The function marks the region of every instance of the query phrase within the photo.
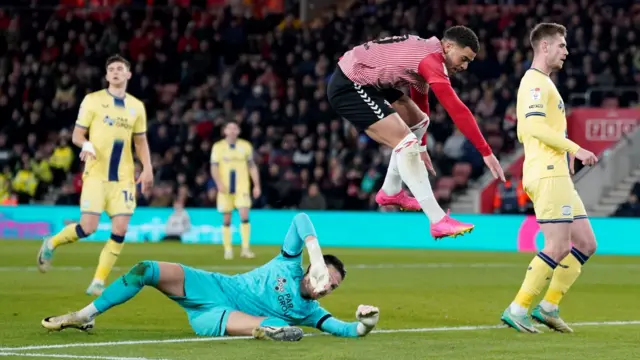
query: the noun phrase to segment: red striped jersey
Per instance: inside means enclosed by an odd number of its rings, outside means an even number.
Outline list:
[[[450,83],[445,64],[444,54],[440,40],[436,37],[426,39],[411,35],[402,35],[383,38],[371,41],[357,46],[345,53],[338,63],[343,73],[352,81],[357,84],[375,86],[381,88],[396,88],[411,86],[420,92],[426,94],[431,84],[438,83]]]

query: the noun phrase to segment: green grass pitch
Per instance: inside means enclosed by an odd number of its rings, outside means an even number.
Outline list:
[[[538,335],[519,334],[500,325],[499,316],[515,295],[532,254],[326,248],[323,252],[338,255],[346,263],[348,275],[342,286],[321,303],[337,317],[351,321],[358,304],[373,304],[381,309],[380,332],[361,339],[344,339],[327,336],[310,336],[297,343],[280,343],[248,339],[216,340],[194,337],[182,309],[153,289],[144,289],[138,297],[98,318],[92,334],[71,330],[50,334],[39,325],[42,318],[81,308],[92,300],[83,293],[92,277],[102,243],[79,243],[58,249],[51,273],[41,274],[35,270],[35,260],[40,241],[0,241],[0,359],[163,359],[380,359],[463,359],[522,360],[545,359],[640,359],[640,262],[638,258],[594,256],[585,267],[581,277],[562,303],[561,312],[566,321],[575,324],[575,334],[560,334],[547,331]],[[167,244],[127,244],[110,281],[139,261],[147,259],[179,262],[216,271],[232,273],[244,271],[267,261],[279,251],[278,247],[255,247],[258,259],[223,261],[220,246]],[[318,334],[314,329],[304,329],[311,335]]]

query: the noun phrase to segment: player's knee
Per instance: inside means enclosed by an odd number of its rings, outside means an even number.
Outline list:
[[[568,241],[550,241],[543,251],[547,255],[559,263],[563,259],[570,254],[571,250],[571,243]]]
[[[223,226],[225,226],[227,227],[231,225],[231,213],[224,213],[223,216]]]
[[[110,238],[110,239],[119,244],[124,243],[125,239],[125,237],[124,235],[120,235],[115,233],[111,233]]]
[[[96,223],[98,222],[88,221],[82,221],[76,227],[76,231],[79,237],[80,238],[84,238],[89,236],[94,233],[97,229],[98,224]]]
[[[595,239],[596,238],[592,236],[591,238],[584,242],[580,244],[575,244],[575,246],[580,252],[588,257],[592,256],[596,251],[597,249],[597,243]]]
[[[99,222],[100,216],[96,214],[88,213],[82,213],[79,224],[81,226],[82,230],[86,236],[85,237],[90,235],[94,233],[97,229]]]
[[[145,260],[138,263],[131,268],[127,274],[125,274],[124,279],[126,283],[136,284],[140,286],[144,286],[147,285],[152,286],[156,286],[159,280],[160,274],[158,261]]]
[[[419,154],[419,143],[417,137],[412,132],[408,132],[398,143],[393,150],[399,156],[401,156],[416,153],[414,154]]]

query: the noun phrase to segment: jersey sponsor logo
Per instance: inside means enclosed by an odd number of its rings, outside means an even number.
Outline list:
[[[294,305],[293,304],[293,299],[290,293],[285,293],[287,294],[279,295],[278,298],[278,303],[284,315],[288,314],[289,310],[293,309]]]
[[[541,98],[541,89],[539,88],[534,88],[530,89],[531,96],[534,101],[539,101]]]
[[[121,117],[117,117],[113,118],[106,115],[102,123],[109,125],[107,126],[114,126],[119,128],[123,128],[127,130],[131,130],[133,127],[129,122],[127,118]]]
[[[572,213],[572,207],[568,205],[564,205],[563,207],[562,205],[561,211],[563,216],[570,216]]]
[[[81,209],[88,209],[90,206],[90,201],[88,200],[83,200],[81,204]]]
[[[287,283],[287,279],[283,277],[278,277],[276,280],[276,284],[274,290],[281,294],[277,296],[277,302],[283,314],[287,315],[290,310],[294,308],[293,298],[291,293],[287,292],[285,285]]]
[[[275,289],[276,291],[281,293],[285,291],[284,283],[285,285],[287,281],[286,278],[279,277],[278,279],[277,277],[277,283],[275,287]]]

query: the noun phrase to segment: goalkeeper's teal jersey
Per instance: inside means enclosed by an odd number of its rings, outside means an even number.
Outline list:
[[[300,291],[300,284],[305,272],[302,267],[302,251],[305,238],[311,235],[315,236],[315,230],[308,217],[302,213],[295,217],[287,234],[280,254],[264,265],[249,272],[231,276],[218,274],[219,282],[229,300],[232,302],[231,306],[240,311],[256,316],[277,317],[292,325],[300,325],[320,328],[323,322],[331,316],[329,312],[322,308],[316,300],[302,298]]]

